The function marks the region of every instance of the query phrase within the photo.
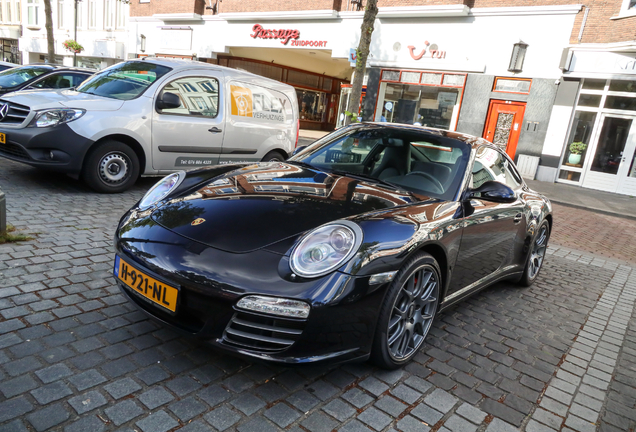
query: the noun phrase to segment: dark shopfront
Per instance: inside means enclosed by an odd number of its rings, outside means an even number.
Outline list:
[[[289,84],[295,88],[297,93],[300,119],[300,129],[331,131],[335,129],[336,125],[340,87],[345,81],[341,79],[311,72],[272,63],[247,58],[226,56],[217,56],[219,65],[243,70]]]

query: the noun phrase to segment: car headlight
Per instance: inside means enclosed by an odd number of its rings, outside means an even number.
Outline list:
[[[49,127],[73,121],[78,119],[85,114],[86,110],[80,109],[53,109],[44,111],[38,113],[35,119],[35,127]]]
[[[339,267],[351,258],[361,245],[363,238],[362,231],[358,225],[349,221],[338,221],[317,228],[309,233],[296,245],[291,254],[290,265],[293,272],[302,277],[316,277],[324,275]]]
[[[144,196],[139,203],[139,207],[141,210],[145,210],[170,194],[175,188],[181,184],[186,175],[184,171],[179,171],[165,177],[155,184]]]

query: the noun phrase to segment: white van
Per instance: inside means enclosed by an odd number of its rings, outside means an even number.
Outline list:
[[[57,91],[25,91],[3,95],[0,99],[0,156],[34,166],[67,173],[77,178],[81,177],[90,187],[100,192],[121,192],[131,187],[140,175],[160,175],[187,168],[226,163],[283,160],[291,154],[297,144],[299,129],[297,96],[293,87],[273,80],[245,72],[196,61],[151,58],[120,63],[98,73],[74,89]]]

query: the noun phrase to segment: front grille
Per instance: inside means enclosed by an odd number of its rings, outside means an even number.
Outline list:
[[[18,145],[10,143],[0,144],[0,155],[6,155],[14,157],[19,159],[26,160],[31,160],[31,158],[24,148]]]
[[[241,311],[235,313],[226,328],[224,334],[224,342],[231,345],[254,350],[271,352],[280,351],[289,348],[301,337],[306,321],[279,317],[270,317]]]
[[[5,117],[0,123],[7,124],[19,124],[23,123],[28,116],[30,112],[30,108],[26,106],[0,100],[0,104],[8,104],[8,109],[7,113]]]

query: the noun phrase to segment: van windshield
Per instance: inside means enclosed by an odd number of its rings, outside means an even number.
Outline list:
[[[53,68],[46,66],[26,66],[17,68],[9,69],[0,73],[0,88],[9,88],[17,86],[38,76],[51,71]]]
[[[136,98],[143,93],[159,78],[169,72],[172,68],[145,62],[134,61],[132,62],[126,62],[107,69],[102,72],[95,75],[82,83],[76,90],[80,92],[122,100],[128,100]]]

